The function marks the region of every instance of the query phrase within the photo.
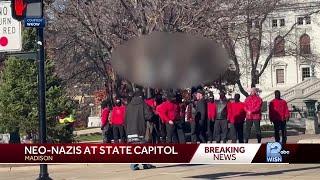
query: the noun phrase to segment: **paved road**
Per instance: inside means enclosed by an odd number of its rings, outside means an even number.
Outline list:
[[[247,179],[291,179],[289,180],[297,179],[306,180],[319,179],[320,173],[320,164],[313,164],[305,165],[307,164],[287,165],[262,165],[258,164],[246,165],[158,165],[158,169],[131,171],[127,164],[114,165],[94,164],[84,165],[86,164],[80,164],[78,165],[53,165],[49,166],[50,177],[56,180],[82,180],[115,179],[145,179],[160,180],[183,179]],[[13,168],[10,172],[8,168],[0,168],[0,180],[27,180],[35,179],[38,174],[38,167],[33,166],[31,167],[25,167]]]

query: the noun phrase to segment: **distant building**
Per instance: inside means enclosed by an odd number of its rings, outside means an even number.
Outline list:
[[[98,117],[88,117],[88,122],[87,127],[101,127],[101,122],[100,117],[96,116]]]
[[[279,90],[283,93],[283,98],[289,101],[289,104],[295,104],[298,106],[303,106],[302,99],[310,98],[320,100],[320,81],[318,78],[320,75],[320,12],[307,16],[305,15],[313,12],[320,11],[320,0],[289,0],[290,4],[286,7],[279,8],[268,16],[263,26],[262,48],[260,57],[262,61],[270,54],[271,50],[274,46],[275,50],[273,56],[264,72],[258,81],[257,87],[262,90],[261,95],[265,101],[270,101],[274,96],[273,94],[274,90]],[[244,46],[239,45],[237,52],[241,60],[241,66],[242,73],[241,78],[243,87],[249,89],[251,83],[250,68],[249,47],[249,43]],[[253,48],[256,46],[258,39],[253,37],[250,42]],[[283,38],[295,23],[296,25],[292,31],[284,38]],[[258,66],[257,74],[263,66],[263,61]],[[254,32],[256,22],[252,20],[252,28]],[[253,54],[258,53],[253,51]]]

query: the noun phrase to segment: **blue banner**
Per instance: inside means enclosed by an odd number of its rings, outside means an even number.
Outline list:
[[[41,28],[45,27],[45,19],[43,18],[26,18],[24,21],[24,26],[27,27],[34,27]]]

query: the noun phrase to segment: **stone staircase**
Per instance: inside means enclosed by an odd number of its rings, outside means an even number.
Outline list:
[[[314,99],[320,101],[320,79],[316,78],[317,77],[312,77],[308,79],[307,79],[300,83],[282,92],[282,98],[286,100],[290,105],[294,105],[297,107],[305,107],[303,100],[308,99]],[[274,97],[274,93],[270,93],[270,94],[264,97],[263,96],[263,101],[265,101],[270,102]]]

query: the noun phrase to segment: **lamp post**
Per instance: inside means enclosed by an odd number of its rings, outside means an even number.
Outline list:
[[[89,104],[90,108],[90,116],[93,116],[93,110],[94,104],[92,103]]]

